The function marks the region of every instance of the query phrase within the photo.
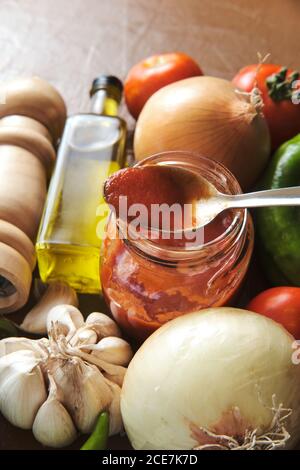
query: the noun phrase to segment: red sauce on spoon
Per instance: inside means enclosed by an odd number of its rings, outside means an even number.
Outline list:
[[[207,199],[210,195],[210,188],[208,184],[191,171],[167,165],[150,165],[148,166],[123,169],[112,175],[106,182],[104,188],[104,195],[107,203],[114,207],[117,217],[125,218],[126,223],[132,221],[134,217],[127,214],[121,214],[120,207],[120,197],[127,197],[127,208],[131,207],[135,204],[141,204],[147,209],[147,217],[143,219],[143,225],[153,229],[164,230],[163,219],[164,215],[170,217],[170,233],[168,239],[168,243],[159,236],[158,239],[160,243],[172,245],[181,246],[185,243],[185,237],[183,233],[181,240],[174,238],[174,230],[181,231],[183,228],[192,230],[196,225],[197,221],[195,216],[196,204],[199,199]],[[229,226],[232,220],[222,216],[214,221],[214,228],[210,237],[205,237],[211,239],[219,234],[223,233],[225,226]],[[153,205],[160,206],[164,204],[169,208],[174,205],[178,205],[180,210],[177,212],[169,212],[162,210],[158,219],[158,225],[153,222]],[[205,228],[206,236],[209,229]],[[221,222],[221,228],[217,228]]]

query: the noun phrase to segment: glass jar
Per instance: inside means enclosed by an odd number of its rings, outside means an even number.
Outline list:
[[[101,268],[101,277],[104,296],[115,319],[125,331],[132,336],[143,339],[166,322],[176,317],[204,308],[228,305],[232,302],[242,282],[247,270],[253,249],[254,233],[251,217],[247,210],[238,209],[230,211],[230,218],[224,212],[218,222],[214,221],[205,228],[210,230],[210,238],[195,246],[160,245],[149,239],[124,238],[124,226],[111,214],[107,226],[106,236],[102,247]],[[169,164],[189,170],[205,178],[215,186],[217,190],[226,194],[237,194],[241,192],[240,186],[234,176],[222,164],[198,155],[184,152],[166,152],[148,158],[137,164],[137,166]]]

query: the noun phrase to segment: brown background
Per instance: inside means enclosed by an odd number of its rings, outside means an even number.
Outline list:
[[[149,54],[166,51],[181,50],[190,54],[199,61],[205,73],[230,79],[239,68],[246,64],[256,62],[257,50],[264,54],[271,51],[273,62],[283,62],[292,67],[298,67],[300,60],[298,52],[300,33],[300,0],[37,0],[0,0],[0,56],[1,80],[32,74],[39,75],[51,81],[64,95],[70,112],[85,111],[88,106],[88,92],[91,80],[100,73],[113,73],[124,79],[129,67]]]
[[[295,0],[5,0],[0,0],[0,81],[21,76],[38,75],[52,82],[64,96],[70,113],[88,110],[88,91],[93,78],[101,73],[115,74],[124,79],[130,66],[151,53],[180,50],[190,54],[198,61],[205,73],[230,79],[243,66],[256,61],[257,52],[272,54],[272,61],[285,64],[294,68],[300,68],[300,57],[298,53],[300,34],[300,0]],[[0,417],[0,449],[40,448],[29,433],[15,429]],[[99,300],[82,299],[82,310],[92,310],[92,303],[99,309]],[[126,440],[117,438],[110,442],[110,447],[120,449],[127,446]],[[251,275],[250,291],[260,274]]]

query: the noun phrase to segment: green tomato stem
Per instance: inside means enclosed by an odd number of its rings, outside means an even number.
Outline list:
[[[292,98],[293,92],[296,92],[293,88],[293,82],[299,79],[299,72],[293,72],[287,76],[287,67],[282,67],[278,73],[270,75],[266,80],[266,84],[269,91],[269,96],[276,102],[284,100],[288,100]]]

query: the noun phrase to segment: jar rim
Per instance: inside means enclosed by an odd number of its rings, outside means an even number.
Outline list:
[[[168,245],[159,245],[151,240],[146,238],[138,239],[132,239],[129,237],[124,237],[124,242],[132,247],[146,258],[164,260],[168,262],[172,261],[176,262],[185,260],[189,261],[195,258],[213,256],[221,249],[225,252],[239,241],[247,225],[248,217],[248,213],[247,209],[232,209],[235,214],[229,227],[220,235],[214,239],[194,246],[175,247]],[[205,168],[219,178],[226,179],[226,188],[227,194],[240,194],[242,190],[235,176],[221,163],[213,159],[208,158],[194,152],[179,150],[177,151],[166,151],[152,155],[136,163],[133,167],[141,167],[149,165],[161,165],[184,166],[185,169],[202,170]],[[121,233],[128,233],[127,228],[127,223],[118,219],[117,224]],[[227,191],[227,185],[228,181],[234,189],[231,193]]]

